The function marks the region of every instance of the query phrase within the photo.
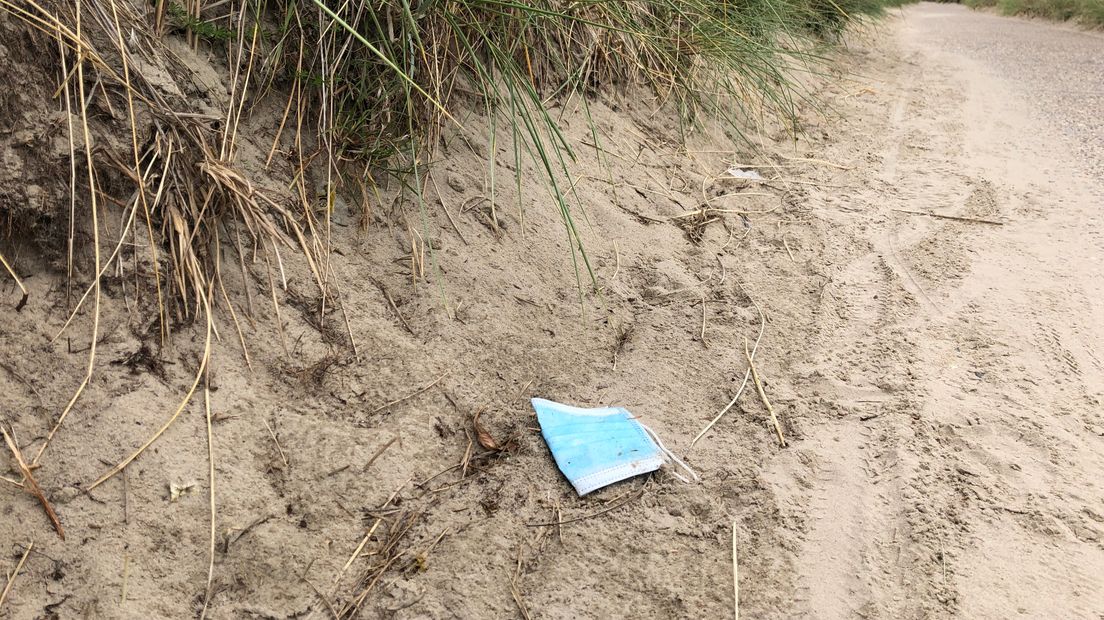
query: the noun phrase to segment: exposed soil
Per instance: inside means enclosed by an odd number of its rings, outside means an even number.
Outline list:
[[[600,290],[577,286],[564,228],[535,169],[524,168],[520,202],[512,186],[512,150],[502,144],[496,209],[486,203],[486,121],[473,114],[442,148],[425,207],[373,200],[366,229],[359,196],[335,206],[332,263],[342,285],[354,351],[340,309],[320,313],[307,270],[287,259],[288,289],[279,288],[281,336],[262,264],[247,266],[253,294],[227,269],[227,287],[242,319],[252,369],[246,366],[233,322],[220,313],[211,380],[217,511],[214,579],[209,618],[324,618],[354,602],[364,618],[717,618],[733,614],[732,531],[739,553],[740,613],[749,618],[1099,617],[1104,611],[1104,351],[1104,186],[1087,161],[1100,127],[1038,105],[1047,82],[1007,73],[1016,63],[970,51],[1008,36],[1104,53],[1102,37],[940,5],[920,4],[856,35],[838,62],[846,74],[820,87],[829,115],[807,112],[797,146],[783,131],[762,133],[760,155],[738,154],[720,130],[708,125],[681,149],[674,115],[653,100],[631,95],[589,104],[604,151],[596,151],[579,102],[567,102],[563,120],[578,155],[579,223]],[[62,542],[34,497],[0,480],[0,565],[10,572],[32,538],[35,542],[0,617],[183,617],[199,614],[206,590],[209,540],[208,449],[202,396],[125,472],[89,492],[88,485],[148,439],[172,413],[195,373],[204,330],[178,325],[171,350],[159,351],[150,328],[149,291],[109,277],[101,312],[98,363],[88,389],[53,440],[35,474],[67,529]],[[25,309],[5,311],[0,362],[1,413],[25,453],[34,454],[83,377],[92,322],[88,309],[56,340],[67,315],[64,249],[0,241],[31,292]],[[535,395],[581,406],[622,405],[634,412],[703,478],[686,485],[662,470],[579,498],[555,468],[526,399]],[[33,182],[44,199],[67,201],[68,151],[64,114],[50,113],[47,88],[24,86],[15,105],[4,99],[3,201],[29,199]],[[752,389],[693,449],[689,443],[734,395],[745,373],[744,345],[760,331],[759,305],[768,319],[755,362],[790,445],[780,448],[762,401]],[[241,149],[244,167],[257,171],[279,120],[277,111],[249,118]],[[0,61],[32,62],[3,18]],[[731,164],[756,165],[767,183],[722,179]],[[1090,92],[1102,91],[1101,75],[1070,64],[1053,71],[1079,74]],[[504,450],[481,447],[471,418],[478,419]],[[708,203],[721,211],[671,221]],[[0,475],[18,480],[16,465],[5,460]],[[5,283],[5,305],[21,296]],[[66,141],[46,151],[34,140]]]

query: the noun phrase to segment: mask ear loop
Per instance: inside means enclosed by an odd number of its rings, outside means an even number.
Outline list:
[[[645,431],[656,443],[660,449],[671,461],[680,466],[687,472],[694,481],[700,481],[699,475],[672,452],[666,448],[655,432],[647,426],[637,420],[640,425]],[[672,469],[670,473],[683,482],[689,484],[691,481]]]

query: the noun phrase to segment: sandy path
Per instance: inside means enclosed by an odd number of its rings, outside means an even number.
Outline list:
[[[847,316],[807,364],[827,377],[811,385],[828,400],[866,412],[818,427],[798,450],[778,456],[771,477],[783,490],[802,466],[812,463],[810,475],[790,487],[794,514],[807,510],[810,526],[797,562],[798,611],[812,617],[1097,618],[1104,610],[1104,417],[1101,408],[1104,385],[1104,221],[1101,217],[1104,189],[1098,176],[1104,143],[1100,106],[1104,85],[1104,38],[1051,25],[997,17],[951,5],[922,4],[907,9],[878,35],[898,57],[865,62],[866,111],[844,110],[867,119],[877,129],[864,174],[874,178],[859,197],[872,210],[831,216],[846,230],[859,225],[870,249],[837,266],[831,288]],[[895,208],[1005,221],[1004,226],[964,223],[900,213]]]

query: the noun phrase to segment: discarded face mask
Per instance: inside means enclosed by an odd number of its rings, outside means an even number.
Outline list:
[[[745,180],[765,180],[757,170],[747,170],[736,167],[731,167],[726,171],[729,176],[733,178]]]
[[[566,405],[535,397],[531,402],[536,412],[543,436],[560,470],[568,479],[580,496],[622,480],[659,469],[665,463],[672,462],[682,467],[693,480],[699,480],[697,474],[665,448],[656,435],[624,408],[615,407],[585,409]],[[689,479],[672,470],[673,475],[686,483]]]

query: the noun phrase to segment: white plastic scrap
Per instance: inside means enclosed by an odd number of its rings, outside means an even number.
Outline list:
[[[757,171],[741,169],[736,167],[732,167],[727,170],[728,175],[734,178],[748,180],[766,180]]]

